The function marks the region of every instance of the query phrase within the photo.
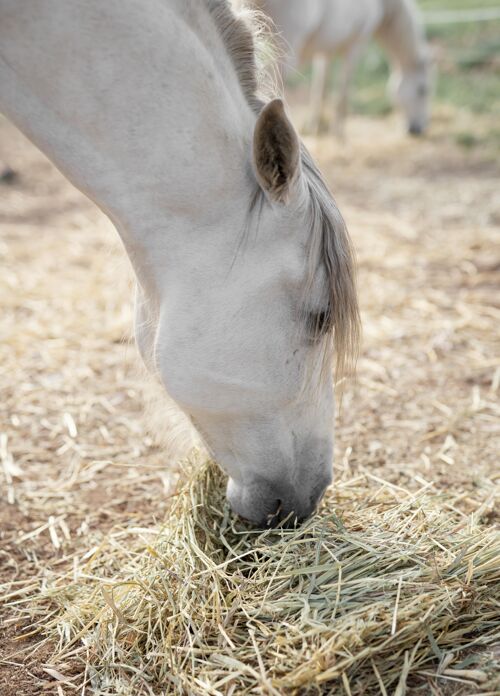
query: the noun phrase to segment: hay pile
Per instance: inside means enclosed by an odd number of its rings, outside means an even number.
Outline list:
[[[215,465],[203,464],[177,496],[172,513],[152,544],[145,537],[146,530],[138,530],[138,540],[131,545],[129,536],[117,536],[88,553],[86,562],[42,591],[42,608],[49,597],[53,613],[37,620],[47,635],[60,637],[57,664],[75,655],[86,665],[85,678],[99,694],[256,694],[404,694],[406,688],[431,672],[453,682],[469,684],[469,693],[498,693],[493,663],[474,664],[480,658],[468,647],[493,645],[500,638],[500,534],[454,512],[443,495],[433,496],[424,490],[414,495],[383,485],[368,492],[364,476],[338,483],[316,517],[296,529],[253,531],[231,515],[224,500],[223,476]]]

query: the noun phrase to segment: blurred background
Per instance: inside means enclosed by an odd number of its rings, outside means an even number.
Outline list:
[[[417,0],[422,14],[434,64],[434,79],[432,103],[432,126],[430,136],[451,141],[466,149],[480,147],[491,148],[498,153],[500,146],[500,2],[493,0]],[[389,76],[388,56],[375,41],[371,41],[355,72],[349,106],[351,115],[375,119],[387,117],[393,109],[386,87]],[[289,80],[292,101],[301,104],[301,114],[307,99],[311,76],[311,66],[303,65]],[[329,92],[334,94],[339,70],[339,60],[336,61],[328,83]]]

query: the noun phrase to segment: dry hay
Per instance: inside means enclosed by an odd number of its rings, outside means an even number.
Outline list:
[[[81,676],[100,694],[258,694],[405,694],[407,685],[430,672],[457,683],[468,684],[472,694],[480,684],[484,694],[500,688],[496,662],[470,655],[464,661],[459,655],[467,648],[493,646],[500,638],[500,532],[479,526],[474,515],[467,517],[455,510],[450,496],[430,494],[427,485],[414,494],[383,483],[368,492],[365,476],[339,482],[315,517],[294,529],[251,530],[231,515],[224,499],[224,478],[215,464],[201,464],[178,495],[170,516],[151,542],[150,530],[138,530],[134,544],[128,534],[116,534],[92,550],[62,578],[46,578],[39,600],[25,609],[40,630],[59,641],[56,665],[69,658],[82,660]],[[61,672],[55,672],[60,681],[69,681]]]

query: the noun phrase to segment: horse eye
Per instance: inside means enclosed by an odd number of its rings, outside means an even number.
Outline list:
[[[318,338],[326,334],[329,329],[330,323],[330,309],[314,312],[310,312],[308,316],[308,322],[309,332],[314,338]]]

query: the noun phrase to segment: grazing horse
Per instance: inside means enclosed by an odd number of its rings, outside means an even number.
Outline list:
[[[297,135],[280,99],[260,100],[253,34],[247,23],[226,0],[0,0],[0,109],[115,223],[137,277],[135,331],[141,358],[196,427],[210,451],[228,475],[227,496],[234,512],[260,525],[311,514],[331,480],[334,400],[331,370],[335,362],[340,373],[356,352],[359,321],[352,252],[347,231],[325,182]]]
[[[388,53],[393,70],[389,84],[391,97],[402,109],[406,118],[409,133],[419,135],[425,130],[429,119],[430,67],[429,54],[422,22],[414,0],[284,0],[256,0],[256,5],[270,17],[282,36],[284,45],[283,68],[286,77],[306,58],[313,58],[313,76],[311,92],[311,130],[319,131],[328,77],[328,69],[334,55],[342,55],[344,59],[338,90],[335,127],[341,134],[347,111],[349,89],[355,68],[369,40],[375,36]]]

